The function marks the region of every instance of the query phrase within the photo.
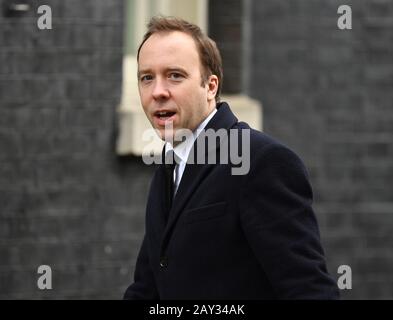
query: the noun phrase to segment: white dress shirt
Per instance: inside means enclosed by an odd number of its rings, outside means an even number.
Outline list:
[[[215,108],[209,115],[197,128],[193,133],[193,139],[187,139],[183,142],[174,147],[172,145],[170,142],[166,142],[165,146],[165,150],[166,154],[171,150],[173,150],[175,155],[179,160],[177,165],[175,166],[174,175],[174,196],[176,193],[179,185],[184,172],[188,157],[194,143],[197,138],[201,132],[206,126],[211,119],[215,114],[218,110]]]

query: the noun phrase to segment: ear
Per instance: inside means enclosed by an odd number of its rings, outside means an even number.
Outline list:
[[[207,97],[208,101],[214,100],[217,93],[219,82],[218,77],[215,75],[210,75],[207,82]]]

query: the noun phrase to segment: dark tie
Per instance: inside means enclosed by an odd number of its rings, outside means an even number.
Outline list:
[[[173,175],[176,164],[173,150],[169,150],[171,151],[168,151],[165,157],[165,187],[166,211],[165,213],[166,217],[166,221],[168,221],[170,209],[171,211],[173,197],[174,189]]]

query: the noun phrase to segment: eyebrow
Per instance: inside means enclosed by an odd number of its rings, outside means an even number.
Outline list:
[[[140,74],[145,74],[151,72],[151,70],[149,69],[145,69],[139,70],[138,68],[137,74],[138,78],[142,75]]]
[[[177,71],[185,74],[188,75],[188,73],[184,68],[180,67],[169,67],[165,69],[165,72]],[[145,69],[142,69],[138,70],[137,74],[138,78],[143,74],[153,73],[151,72],[153,71],[149,68]]]

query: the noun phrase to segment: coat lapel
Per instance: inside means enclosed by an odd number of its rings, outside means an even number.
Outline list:
[[[164,212],[165,208],[165,178],[164,167],[163,165],[159,165],[156,171],[153,179],[151,185],[151,189],[149,193],[149,197],[147,203],[147,220],[155,230],[154,235],[161,237],[158,239],[161,243],[165,228],[166,224]]]

